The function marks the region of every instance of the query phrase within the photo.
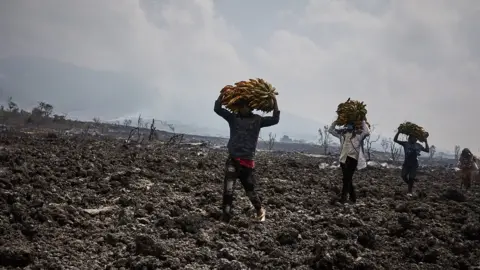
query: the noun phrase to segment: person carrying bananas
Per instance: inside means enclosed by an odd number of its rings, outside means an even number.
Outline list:
[[[335,120],[330,126],[329,133],[340,140],[340,147],[341,151],[339,160],[343,176],[343,185],[340,202],[344,204],[347,200],[347,195],[349,195],[349,199],[351,203],[356,203],[357,198],[353,182],[353,176],[356,170],[360,170],[366,168],[367,164],[362,145],[365,138],[370,135],[370,130],[365,121],[362,121],[362,130],[356,130],[354,123],[349,123],[342,129],[336,129],[337,124]]]
[[[478,158],[473,155],[471,151],[467,148],[464,148],[462,151],[458,161],[458,165],[457,165],[460,170],[461,180],[460,188],[462,188],[464,185],[467,190],[470,189],[472,182],[474,179],[478,171],[478,166],[476,162],[477,162]]]
[[[399,132],[397,132],[393,140],[396,143],[402,146],[404,150],[404,162],[402,167],[401,176],[403,180],[408,186],[408,191],[407,195],[412,196],[413,189],[414,183],[416,179],[417,170],[419,166],[418,156],[420,156],[420,152],[424,152],[429,153],[429,147],[427,139],[425,139],[425,147],[418,143],[418,139],[413,135],[409,135],[407,141],[402,141],[398,140]]]
[[[256,211],[255,219],[261,222],[265,220],[266,211],[255,189],[256,182],[255,171],[255,164],[254,159],[258,140],[261,128],[272,126],[279,123],[280,115],[276,98],[274,101],[274,108],[272,116],[263,117],[253,113],[253,109],[249,107],[245,100],[240,100],[238,104],[241,108],[238,113],[233,113],[222,107],[222,96],[221,94],[215,102],[214,111],[228,122],[230,129],[230,137],[227,146],[229,155],[225,165],[225,172],[223,198],[223,220],[228,221],[232,218],[233,197],[234,185],[238,177],[248,197]]]

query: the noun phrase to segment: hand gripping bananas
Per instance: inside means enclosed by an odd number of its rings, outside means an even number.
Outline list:
[[[247,81],[241,81],[237,82],[233,85],[227,85],[220,91],[223,105],[228,109],[234,112],[238,112],[240,108],[238,102],[241,100],[245,101],[251,109],[267,112],[273,111],[276,97],[275,96],[279,94],[271,84],[260,78],[256,79],[250,79]]]
[[[412,135],[422,142],[425,142],[429,135],[429,133],[425,131],[423,127],[419,126],[416,124],[407,121],[399,125],[398,130],[398,132],[409,136]]]
[[[357,130],[358,129],[362,129],[362,120],[368,121],[366,117],[367,112],[366,105],[364,102],[349,99],[346,102],[339,104],[336,111],[338,116],[336,121],[337,125],[346,125],[349,123],[354,123]],[[370,124],[367,122],[367,124],[370,128]]]

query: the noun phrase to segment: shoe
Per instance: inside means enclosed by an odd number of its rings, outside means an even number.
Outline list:
[[[261,222],[265,221],[266,211],[263,207],[261,209],[257,211],[256,216],[255,215],[254,219]]]
[[[349,203],[354,204],[355,204],[357,200],[356,195],[352,195],[354,196],[349,196]]]
[[[224,207],[221,219],[223,220],[221,221],[228,223],[232,219],[233,215],[231,210],[231,206],[224,206]]]
[[[229,223],[232,218],[232,215],[224,213],[221,218],[221,222],[222,221],[226,223]]]
[[[407,193],[407,197],[412,197],[414,195],[411,193]]]

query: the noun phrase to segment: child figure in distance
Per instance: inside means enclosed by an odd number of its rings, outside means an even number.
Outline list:
[[[395,143],[401,145],[404,149],[404,156],[405,154],[404,162],[402,167],[401,176],[403,180],[408,186],[408,191],[407,195],[412,196],[413,189],[414,183],[416,179],[417,170],[419,166],[418,156],[420,156],[420,152],[424,152],[429,153],[429,147],[428,142],[429,141],[425,140],[425,147],[418,143],[418,139],[413,135],[409,135],[407,141],[402,141],[398,140],[399,132],[397,132],[393,139]]]
[[[263,117],[253,113],[253,109],[249,107],[245,100],[240,100],[238,103],[241,108],[238,113],[234,113],[222,108],[222,96],[221,94],[215,102],[214,111],[228,122],[230,129],[230,137],[227,146],[229,155],[225,165],[225,172],[223,198],[223,220],[228,221],[232,218],[233,197],[234,185],[237,179],[239,179],[248,197],[256,211],[256,215],[255,219],[259,221],[264,221],[266,212],[258,195],[255,189],[256,182],[255,171],[255,164],[254,159],[259,135],[261,128],[275,125],[279,123],[280,115],[278,108],[277,101],[274,102],[274,107],[273,116]]]
[[[477,159],[468,148],[464,148],[461,153],[459,159],[458,164],[458,168],[460,169],[461,179],[461,183],[460,187],[461,189],[464,185],[467,190],[470,189],[472,182],[474,179],[476,175],[478,170]]]
[[[329,133],[338,138],[340,141],[341,147],[340,161],[343,177],[343,187],[340,202],[345,203],[347,199],[347,195],[349,195],[349,199],[351,203],[356,203],[356,194],[353,182],[353,176],[356,170],[366,168],[367,165],[363,150],[362,144],[365,138],[370,135],[370,130],[367,126],[366,121],[362,121],[362,129],[357,131],[353,123],[347,124],[343,129],[339,130],[335,129],[337,124],[335,120],[330,126]]]

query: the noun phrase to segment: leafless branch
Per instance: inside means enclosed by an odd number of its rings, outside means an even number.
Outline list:
[[[433,145],[431,147],[430,145],[429,154],[429,158],[431,161],[434,157],[436,152],[436,147],[437,146]]]
[[[150,128],[149,141],[152,141],[153,139],[157,139],[156,129],[155,124],[155,119],[152,119],[152,124],[151,122]]]
[[[398,160],[400,156],[401,152],[401,148],[399,147],[397,147],[396,143],[390,138],[388,142],[390,153],[390,157],[394,162]]]
[[[331,142],[332,142],[331,135],[328,131],[330,127],[329,125],[325,125],[323,128],[319,128],[318,130],[319,138],[319,144],[323,149],[324,154],[327,155]]]
[[[459,145],[455,145],[454,151],[455,155],[455,160],[458,161],[460,156],[460,147]]]
[[[276,140],[276,134],[273,134],[271,131],[269,134],[268,145],[267,143],[268,150],[272,150],[275,144]]]
[[[380,140],[380,135],[377,135],[372,138],[372,135],[375,131],[375,125],[372,125],[370,129],[370,131],[371,135],[366,137],[365,139],[367,155],[368,160],[371,160],[372,150],[372,144]]]

